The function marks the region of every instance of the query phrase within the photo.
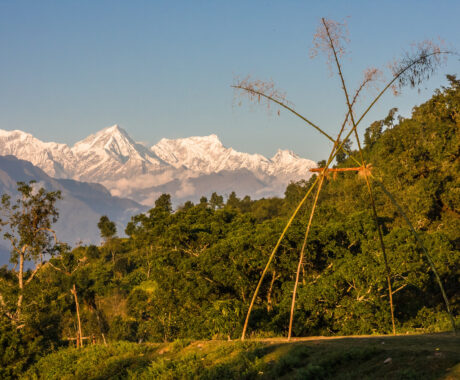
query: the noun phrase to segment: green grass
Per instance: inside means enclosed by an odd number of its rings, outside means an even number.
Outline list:
[[[460,378],[460,338],[449,334],[433,334],[427,335],[358,337],[300,340],[288,343],[281,339],[248,340],[244,342],[234,341],[205,341],[193,342],[182,340],[167,344],[138,344],[123,342],[114,343],[107,346],[97,345],[80,349],[70,348],[61,350],[44,357],[25,374],[23,378],[42,379],[208,379],[383,379],[435,379]],[[384,363],[387,358],[392,358],[390,363]]]

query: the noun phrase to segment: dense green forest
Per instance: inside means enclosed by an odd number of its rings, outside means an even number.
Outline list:
[[[216,194],[195,204],[188,202],[173,211],[169,194],[162,195],[148,213],[135,216],[126,227],[126,238],[118,238],[114,223],[103,217],[98,225],[103,242],[100,246],[82,246],[69,250],[47,233],[55,214],[52,203],[60,195],[43,193],[42,209],[48,210],[50,224],[41,226],[39,242],[34,247],[30,236],[16,238],[17,246],[32,245],[28,258],[37,263],[38,271],[29,270],[21,277],[13,266],[0,268],[0,378],[15,377],[36,363],[42,356],[75,343],[79,328],[78,311],[84,344],[120,341],[141,342],[164,342],[179,339],[235,339],[240,336],[250,300],[268,257],[290,215],[310,184],[313,180],[289,184],[283,198],[252,200],[248,197],[240,198],[234,193],[225,198]],[[395,118],[396,111],[392,109],[384,120],[374,122],[365,130],[365,161],[372,163],[372,175],[382,181],[406,212],[432,257],[445,288],[454,316],[460,312],[459,280],[460,276],[460,80],[449,75],[450,86],[438,90],[428,102],[414,108],[411,118]],[[342,172],[329,177],[323,187],[306,250],[307,255],[303,264],[293,331],[295,336],[391,333],[391,325],[385,269],[364,180],[354,172]],[[451,328],[441,293],[430,268],[403,218],[379,187],[375,187],[377,207],[383,228],[392,281],[397,333],[445,331]],[[249,333],[258,337],[286,335],[296,268],[310,205],[308,201],[282,243],[259,294],[250,320]],[[357,165],[344,155],[337,155],[336,167],[349,167]],[[54,257],[40,264],[43,249]],[[3,209],[15,207],[4,198]],[[19,254],[12,252],[12,265],[18,261]],[[26,184],[22,193],[30,197]],[[21,302],[19,319],[18,298]]]

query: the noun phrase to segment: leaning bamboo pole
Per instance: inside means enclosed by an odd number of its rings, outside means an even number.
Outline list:
[[[262,283],[272,261],[286,233],[296,216],[299,211],[316,185],[318,181],[319,177],[318,176],[300,202],[299,203],[285,226],[276,244],[271,253],[264,269],[257,285],[250,303],[249,307],[244,324],[241,338],[242,342],[245,338],[246,333],[251,312],[256,298]]]
[[[288,334],[288,342],[291,338],[295,307],[296,295],[300,274],[300,272],[304,258],[304,255],[310,229],[315,211],[319,196],[324,180],[326,171],[324,170],[321,174],[319,183],[317,191],[308,222],[306,231],[301,251],[296,273],[296,277],[294,285],[292,298]]]
[[[404,211],[390,192],[386,188],[383,183],[379,181],[373,177],[374,182],[378,185],[387,196],[393,204],[397,210],[403,218],[408,226],[417,243],[422,251],[430,266],[432,270],[435,275],[436,280],[441,291],[445,304],[447,311],[449,315],[453,331],[456,335],[456,327],[455,322],[452,311],[451,311],[449,302],[441,280],[433,261],[428,251],[424,245],[415,229]]]
[[[392,295],[391,274],[382,233],[376,208],[373,192],[369,181],[367,171],[365,170],[365,162],[357,130],[353,112],[344,78],[334,42],[332,38],[327,24],[324,18],[321,19],[328,37],[330,45],[338,71],[346,101],[347,106],[351,121],[354,127],[354,133],[358,146],[362,164],[363,171],[370,199],[375,224],[378,232],[379,240],[384,261],[385,268],[388,288],[390,309],[392,325],[393,335],[397,335],[396,334],[393,299]]]

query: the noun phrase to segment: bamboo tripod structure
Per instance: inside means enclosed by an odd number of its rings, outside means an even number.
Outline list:
[[[287,223],[270,255],[251,300],[244,324],[241,339],[245,339],[251,312],[264,278],[275,255],[284,237],[296,216],[314,188],[318,185],[308,222],[301,250],[296,276],[292,299],[288,335],[287,339],[291,340],[297,288],[309,233],[324,179],[330,172],[334,173],[346,171],[356,171],[364,176],[372,210],[373,217],[379,238],[379,242],[384,262],[389,298],[389,305],[392,323],[392,333],[396,334],[391,276],[391,270],[389,266],[383,236],[375,203],[375,198],[371,184],[371,179],[382,189],[396,209],[401,214],[434,273],[443,297],[452,325],[454,333],[456,333],[455,323],[445,291],[434,264],[430,256],[406,214],[383,184],[375,179],[371,172],[371,165],[365,162],[360,140],[357,131],[357,127],[370,110],[380,98],[395,82],[406,74],[423,75],[423,65],[427,65],[428,70],[433,63],[429,60],[439,55],[450,53],[436,49],[430,52],[423,51],[420,56],[407,63],[396,72],[392,79],[374,99],[359,119],[355,120],[353,106],[360,92],[372,78],[366,78],[357,91],[354,98],[350,100],[339,59],[340,48],[339,43],[340,36],[337,30],[337,25],[322,18],[321,22],[324,29],[321,37],[335,63],[345,97],[348,111],[337,138],[335,140],[315,124],[289,106],[274,91],[272,95],[265,93],[263,85],[258,88],[259,83],[253,84],[242,83],[232,86],[247,93],[251,97],[255,97],[259,100],[263,98],[278,105],[292,113],[320,132],[334,143],[325,167],[310,170],[319,173],[315,180],[295,209]],[[332,169],[328,167],[341,150],[360,166],[352,168]],[[360,161],[356,160],[343,146],[348,139],[353,133],[358,146]],[[345,138],[341,139],[346,123],[350,118],[352,127]],[[422,71],[415,70],[422,65]],[[414,83],[413,77],[409,82]]]

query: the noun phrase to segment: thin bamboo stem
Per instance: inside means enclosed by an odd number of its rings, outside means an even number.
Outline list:
[[[391,314],[393,335],[397,335],[396,334],[393,298],[393,294],[391,280],[391,271],[389,266],[385,247],[383,238],[383,234],[376,209],[375,203],[375,199],[373,193],[369,180],[367,172],[365,174],[365,178],[368,191],[371,202],[374,219],[375,221],[383,256],[386,274],[388,286],[389,298],[390,310]]]
[[[376,210],[375,201],[374,195],[369,181],[368,175],[365,171],[365,178],[368,191],[371,202],[374,220],[376,225],[376,229],[377,229],[385,267],[387,283],[388,284],[389,302],[392,323],[392,327],[393,335],[396,335],[394,311],[393,294],[391,280],[391,271],[388,262],[381,226],[379,222],[379,218]],[[356,136],[358,142],[359,141],[358,136]],[[362,156],[362,150],[361,153]]]
[[[424,60],[429,57],[434,55],[445,54],[451,54],[450,52],[446,51],[438,51],[440,52],[436,52],[428,54],[414,61],[394,76],[393,78],[382,90],[374,99],[360,117],[356,123],[356,125],[359,125],[360,123],[367,114],[372,108],[375,104],[380,98],[393,84],[402,75],[413,66]]]
[[[376,210],[375,201],[368,177],[368,173],[365,169],[365,165],[366,165],[357,130],[353,111],[341,67],[334,44],[327,25],[323,17],[322,21],[329,39],[331,50],[332,50],[344,93],[348,110],[354,130],[355,137],[357,142],[362,163],[362,166],[372,207],[373,215],[378,232],[380,244],[383,256],[388,286],[389,299],[393,334],[394,335],[396,334],[393,302],[391,280],[391,273],[387,258],[385,246],[377,212]]]
[[[276,280],[277,279],[276,272],[277,271],[273,270],[272,275],[272,280],[270,281],[270,285],[267,294],[267,312],[270,312],[272,309],[272,297],[271,299],[273,287]]]
[[[296,274],[296,278],[294,286],[292,299],[291,306],[290,318],[288,334],[288,341],[291,339],[294,314],[297,288],[299,280],[300,272],[302,265],[307,241],[314,214],[318,200],[321,189],[324,181],[325,175],[325,170],[321,175],[320,181],[310,215],[305,235],[302,247],[299,261]]]
[[[376,184],[380,187],[390,200],[403,218],[404,219],[420,248],[424,254],[432,270],[435,275],[437,282],[442,294],[445,304],[448,313],[451,321],[452,327],[454,334],[456,334],[456,327],[455,322],[452,311],[451,311],[449,302],[443,286],[442,282],[432,259],[424,245],[415,229],[404,211],[390,192],[386,188],[382,183],[372,176],[372,178]]]
[[[237,85],[233,85],[232,88],[240,89],[265,98],[279,105],[292,113],[301,119],[314,128],[334,143],[334,139],[321,128],[302,115],[286,104],[272,97],[254,89]]]
[[[342,168],[330,168],[326,171],[329,173],[331,172],[333,173],[340,172],[355,171],[357,172],[365,170],[362,166],[358,167]],[[311,172],[322,172],[323,170],[323,168],[313,168],[308,170]]]
[[[291,216],[283,230],[281,235],[271,253],[264,269],[258,283],[252,298],[250,304],[246,317],[241,338],[242,341],[244,341],[246,333],[251,312],[256,298],[264,278],[273,259],[280,245],[282,240],[293,221],[298,212],[304,203],[319,180],[319,176],[318,176],[307,192],[304,197],[299,203],[294,211]]]

